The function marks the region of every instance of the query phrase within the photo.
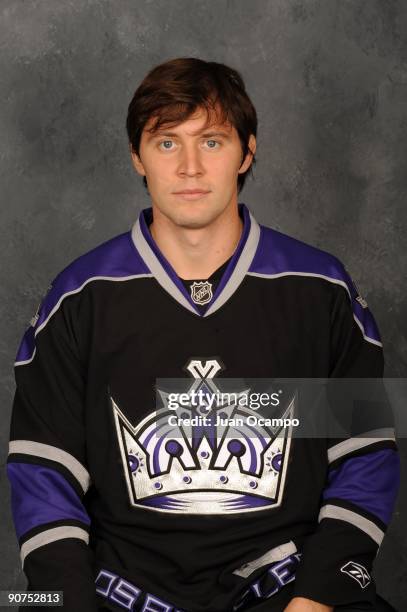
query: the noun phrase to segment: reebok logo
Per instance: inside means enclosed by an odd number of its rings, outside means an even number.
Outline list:
[[[363,589],[369,585],[371,581],[370,575],[364,566],[355,562],[351,561],[341,567],[341,572],[345,573],[351,577],[358,582],[362,589]]]

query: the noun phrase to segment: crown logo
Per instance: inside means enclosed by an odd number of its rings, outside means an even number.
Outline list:
[[[111,397],[112,407],[130,503],[135,506],[163,512],[197,514],[224,514],[256,511],[281,505],[293,427],[272,426],[255,423],[260,415],[254,410],[242,404],[249,397],[250,389],[225,394],[221,392],[213,379],[222,368],[216,359],[206,360],[191,359],[185,368],[194,377],[187,393],[183,393],[182,405],[171,406],[171,394],[163,390],[158,390],[163,407],[152,412],[140,422],[133,426]],[[280,419],[292,419],[295,411],[295,395],[279,415]]]

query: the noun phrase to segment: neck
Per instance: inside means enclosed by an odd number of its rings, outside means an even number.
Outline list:
[[[198,278],[209,278],[213,272],[229,259],[235,250],[239,241],[243,227],[243,224],[239,216],[237,206],[229,207],[217,218],[206,227],[193,229],[177,226],[167,217],[161,213],[153,206],[153,223],[149,226],[153,238],[160,250],[179,276],[186,280]]]

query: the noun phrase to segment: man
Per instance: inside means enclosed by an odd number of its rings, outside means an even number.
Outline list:
[[[57,277],[22,342],[16,364],[17,390],[13,412],[8,466],[14,515],[24,569],[32,590],[64,590],[64,610],[116,610],[222,612],[235,610],[325,612],[335,609],[379,609],[370,570],[391,515],[398,486],[398,458],[393,432],[386,424],[370,436],[347,439],[293,439],[290,429],[273,432],[268,426],[248,427],[252,410],[233,403],[207,402],[230,379],[381,377],[383,350],[373,318],[338,259],[270,229],[259,226],[245,205],[238,205],[238,196],[255,157],[257,117],[239,74],[225,65],[184,57],[158,66],[145,77],[130,103],[127,124],[133,165],[148,187],[152,208],[143,211],[133,228],[76,260]],[[185,399],[174,405],[162,378],[185,381]],[[243,425],[218,427],[213,419],[240,415]],[[248,397],[247,390],[238,389],[239,401]],[[294,415],[292,400],[284,415]]]

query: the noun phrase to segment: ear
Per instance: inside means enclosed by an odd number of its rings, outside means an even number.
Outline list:
[[[248,144],[249,150],[238,171],[239,174],[246,172],[249,168],[251,164],[256,151],[256,137],[252,134],[249,139],[249,143]]]
[[[130,146],[130,150],[133,166],[138,173],[139,174],[146,177],[146,173],[142,162],[139,156],[133,149],[131,145]]]

